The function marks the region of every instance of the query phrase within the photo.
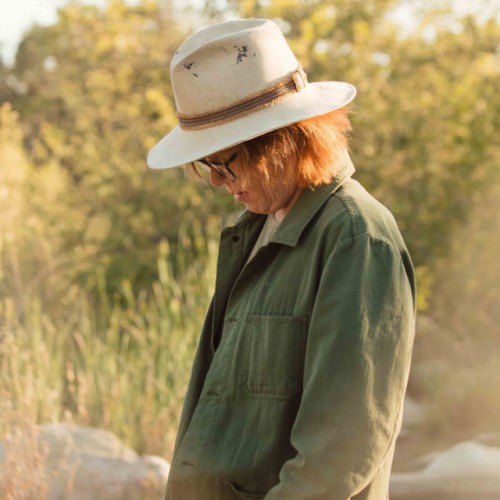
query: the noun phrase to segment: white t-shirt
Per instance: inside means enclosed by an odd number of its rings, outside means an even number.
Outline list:
[[[259,249],[269,243],[270,240],[280,224],[280,221],[276,220],[273,214],[269,214],[263,226],[260,234],[249,256],[247,263],[253,258]]]

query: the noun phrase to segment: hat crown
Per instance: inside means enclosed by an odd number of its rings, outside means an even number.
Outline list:
[[[170,69],[177,110],[179,114],[191,116],[209,113],[215,110],[227,107],[240,100],[269,88],[297,69],[298,63],[278,26],[270,20],[251,19],[229,21],[210,26],[193,34],[177,51],[171,63]]]

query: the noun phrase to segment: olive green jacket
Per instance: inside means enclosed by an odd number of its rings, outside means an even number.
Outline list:
[[[183,410],[165,498],[175,500],[209,500],[261,498],[268,500],[323,499],[340,500],[355,499],[386,500],[395,441],[400,427],[401,408],[408,375],[414,331],[414,309],[415,287],[411,261],[392,215],[350,177],[354,169],[349,161],[333,183],[303,192],[270,241],[245,265],[266,217],[245,211],[234,226],[222,230],[214,296],[204,325]]]

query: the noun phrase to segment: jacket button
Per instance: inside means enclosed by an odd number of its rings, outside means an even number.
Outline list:
[[[238,242],[240,240],[240,236],[236,235],[235,234],[232,238],[233,242]]]

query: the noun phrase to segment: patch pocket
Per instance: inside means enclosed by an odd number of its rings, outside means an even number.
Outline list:
[[[243,366],[243,377],[247,390],[252,396],[273,399],[286,399],[302,389],[303,369],[307,335],[308,316],[271,316],[253,315],[248,318],[245,343],[245,354]]]

